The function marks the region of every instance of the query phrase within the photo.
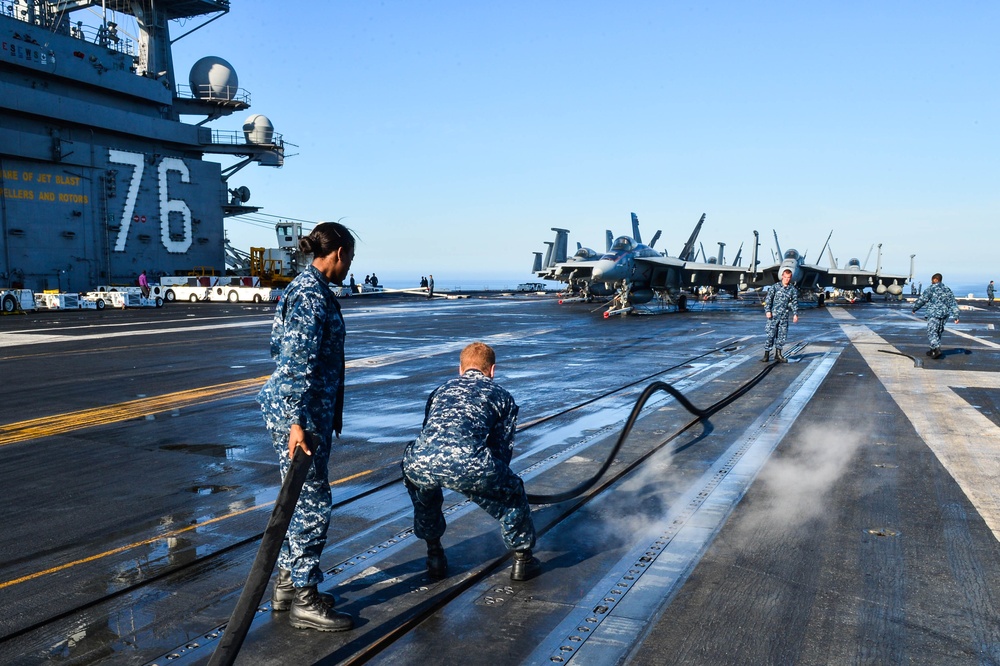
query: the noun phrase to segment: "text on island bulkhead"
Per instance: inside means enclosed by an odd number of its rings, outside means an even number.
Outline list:
[[[30,201],[40,201],[66,203],[89,204],[89,197],[84,194],[49,191],[41,189],[27,189],[23,187],[5,187],[3,189],[3,196],[8,199],[16,199]],[[77,176],[18,170],[14,169],[2,171],[4,184],[15,182],[44,184],[50,186],[78,187],[81,182],[81,177]]]

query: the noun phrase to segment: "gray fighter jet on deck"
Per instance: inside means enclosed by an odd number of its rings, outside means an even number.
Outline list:
[[[782,253],[776,231],[774,237],[780,261],[751,275],[751,284],[767,285],[779,281],[780,275],[786,268],[792,270],[792,281],[800,290],[800,294],[815,297],[819,305],[824,303],[828,290],[840,291],[851,302],[860,299],[871,301],[872,293],[900,296],[906,283],[912,280],[915,254],[910,256],[910,275],[881,273],[881,244],[879,244],[875,271],[865,270],[857,258],[850,259],[845,267],[839,268],[829,248],[829,241],[832,236],[832,231],[819,255],[827,251],[830,267],[806,264],[805,255],[791,248]],[[759,234],[755,231],[754,257],[756,258]]]
[[[741,249],[732,265],[725,265],[721,242],[719,256],[702,262],[694,261],[697,237],[705,220],[702,216],[677,258],[671,257],[652,248],[660,235],[659,231],[648,246],[641,242],[637,216],[632,213],[633,236],[620,236],[612,240],[609,231],[607,252],[596,260],[594,251],[581,247],[573,258],[565,258],[568,230],[558,229],[556,243],[550,243],[545,269],[541,265],[541,253],[536,253],[535,271],[541,278],[567,282],[569,297],[562,301],[592,299],[598,296],[611,297],[605,316],[626,313],[655,299],[662,305],[672,305],[685,310],[688,293],[725,291],[735,296],[748,289],[764,287],[779,281],[780,272],[789,267],[801,295],[823,303],[829,290],[842,293],[848,300],[871,299],[871,291],[880,294],[900,295],[906,282],[912,278],[914,260],[911,255],[910,276],[882,274],[880,253],[876,271],[866,271],[857,259],[850,260],[845,268],[838,268],[830,252],[830,268],[807,264],[803,255],[791,248],[783,253],[778,245],[778,260],[772,265],[758,269],[759,233],[754,231],[755,240],[749,267],[738,266]],[[829,238],[820,254],[829,247]]]
[[[718,263],[700,263],[694,261],[697,238],[706,217],[701,217],[677,258],[670,257],[652,248],[660,235],[659,230],[648,246],[641,242],[637,216],[632,212],[633,236],[621,236],[609,241],[606,254],[595,260],[580,256],[560,262],[560,246],[565,247],[566,242],[560,234],[569,233],[558,228],[556,242],[550,245],[548,266],[543,270],[535,270],[539,277],[566,282],[575,297],[591,299],[596,296],[612,296],[606,316],[629,312],[636,306],[648,303],[657,297],[664,305],[672,305],[684,310],[687,297],[681,290],[709,287],[723,288],[735,292],[741,287],[745,288],[744,269],[722,265],[721,251]],[[536,252],[536,269],[540,268],[541,254]]]

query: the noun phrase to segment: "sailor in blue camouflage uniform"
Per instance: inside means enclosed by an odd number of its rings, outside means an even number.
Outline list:
[[[947,319],[951,318],[958,324],[960,312],[952,290],[942,283],[942,274],[937,273],[932,276],[932,283],[927,290],[924,290],[914,303],[911,311],[915,313],[926,305],[927,329],[927,335],[930,349],[925,353],[929,356],[936,359],[942,355],[940,350],[941,336],[944,330]]]
[[[447,528],[442,509],[444,488],[462,493],[499,521],[504,544],[515,553],[510,576],[515,580],[526,580],[536,575],[542,567],[531,551],[535,543],[535,531],[522,479],[510,469],[518,408],[512,396],[494,381],[495,351],[483,343],[477,342],[465,347],[460,356],[459,377],[448,381],[433,391],[427,402],[422,430],[416,440],[407,445],[402,461],[405,483],[414,507],[414,535],[427,541],[427,571],[432,579],[441,579],[447,575],[447,560],[440,540]]]
[[[797,287],[791,284],[792,272],[786,268],[782,273],[781,282],[773,284],[769,287],[765,297],[765,315],[767,319],[765,334],[765,347],[762,362],[769,362],[772,347],[775,351],[775,361],[780,363],[788,361],[781,353],[786,340],[790,316],[793,323],[797,323],[798,293]]]
[[[278,366],[257,396],[277,454],[283,480],[298,447],[311,456],[309,470],[278,558],[279,575],[272,594],[272,608],[276,611],[290,610],[289,622],[293,627],[332,631],[349,630],[353,625],[352,616],[333,610],[333,597],[316,589],[324,577],[319,564],[329,525],[332,503],[329,482],[329,462],[333,435],[342,431],[345,366],[344,354],[345,324],[330,284],[342,284],[354,257],[354,236],[340,224],[327,222],[317,225],[310,235],[299,240],[299,250],[314,257],[312,263],[287,286],[277,307],[272,327],[270,351]]]

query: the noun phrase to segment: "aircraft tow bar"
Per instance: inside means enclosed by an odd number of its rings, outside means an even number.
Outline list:
[[[692,403],[679,391],[668,383],[660,381],[653,382],[647,386],[637,400],[621,432],[617,441],[599,470],[592,477],[573,488],[564,492],[550,495],[526,494],[529,504],[553,504],[573,499],[593,487],[609,468],[631,431],[643,408],[655,392],[662,391],[669,393],[689,412],[698,417],[699,422],[707,422],[709,417],[721,410],[742,396],[766,377],[778,363],[766,365],[762,371],[729,395],[704,409],[700,409]]]

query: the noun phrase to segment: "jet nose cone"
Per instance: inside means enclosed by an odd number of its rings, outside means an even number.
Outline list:
[[[781,263],[778,275],[780,279],[786,269],[792,272],[792,282],[797,284],[801,278],[801,270],[799,269],[798,262],[787,260]]]
[[[616,262],[609,260],[601,260],[593,267],[593,276],[596,281],[610,282],[621,279],[620,271]]]

